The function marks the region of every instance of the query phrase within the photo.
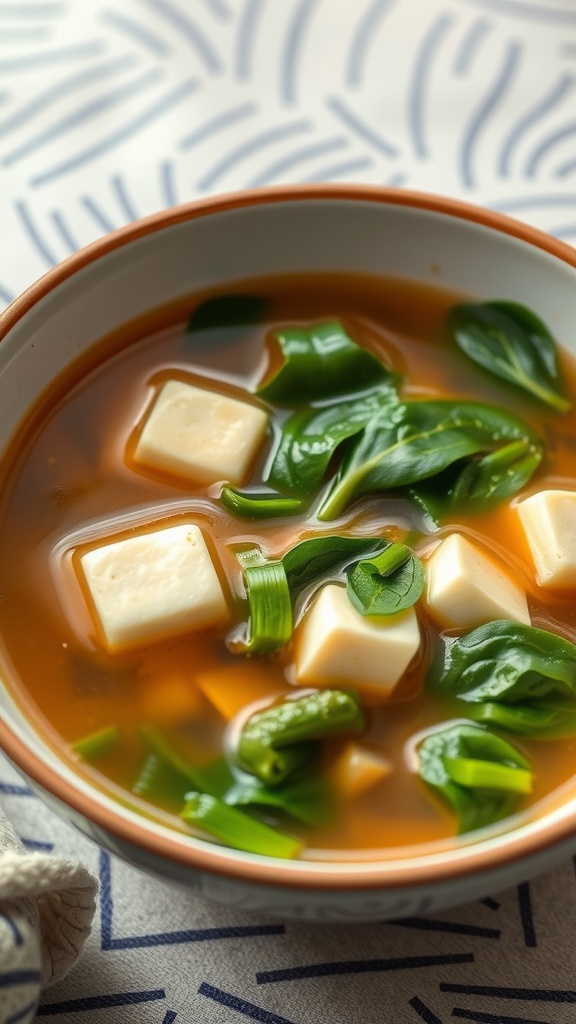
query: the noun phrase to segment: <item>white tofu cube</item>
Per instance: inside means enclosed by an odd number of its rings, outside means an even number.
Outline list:
[[[165,636],[212,626],[227,619],[228,610],[219,580],[201,531],[196,525],[184,524],[164,528],[100,546],[83,554],[80,559],[81,567],[100,622],[106,645],[113,650],[151,642]]]
[[[267,414],[256,406],[177,380],[170,380],[163,385],[153,405],[136,445],[133,459],[139,464],[207,484],[223,480],[236,485],[243,482],[264,438],[268,422]]]
[[[472,628],[496,619],[509,619],[530,625],[530,616],[525,592],[495,560],[462,535],[454,533],[447,536],[433,552],[426,565],[427,579],[426,603],[431,614],[445,626]]]
[[[392,616],[364,618],[350,603],[344,587],[329,583],[319,591],[300,625],[295,657],[296,680],[300,684],[310,684],[315,686],[366,685],[386,696],[392,691],[403,675],[419,648],[421,635],[413,608]]]
[[[576,588],[576,492],[565,490],[545,490],[528,497],[517,505],[518,514],[525,533],[535,567],[537,581],[540,586],[559,589]]]

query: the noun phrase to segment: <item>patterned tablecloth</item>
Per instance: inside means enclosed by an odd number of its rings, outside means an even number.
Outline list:
[[[356,181],[411,187],[459,196],[513,214],[573,243],[576,239],[576,0],[115,0],[14,0],[0,3],[0,302],[5,303],[67,254],[109,230],[146,213],[205,194],[275,182]],[[572,863],[518,889],[428,918],[369,925],[313,925],[261,919],[204,904],[137,873],[64,826],[33,797],[5,761],[0,758],[0,804],[31,849],[52,849],[84,859],[100,876],[99,910],[92,939],[70,976],[46,992],[38,1016],[88,1024],[229,1024],[244,1019],[269,1024],[446,1024],[450,1020],[511,1024],[575,1024],[576,878]]]

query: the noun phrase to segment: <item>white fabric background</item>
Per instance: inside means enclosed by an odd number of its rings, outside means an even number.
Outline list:
[[[203,194],[282,181],[355,180],[437,191],[507,211],[571,242],[576,242],[576,0],[121,0],[13,0],[0,5],[0,304],[5,304],[70,251],[138,216]],[[197,902],[112,860],[55,818],[27,792],[6,762],[0,759],[0,804],[30,847],[83,858],[103,879],[97,925],[81,960],[68,978],[46,992],[39,1016],[91,1024],[225,1024],[250,1019],[269,1024],[313,1024],[356,1021],[366,1024],[446,1024],[450,1019],[509,1024],[567,1024],[576,1020],[576,877],[573,863],[512,892],[428,919],[393,925],[316,926],[256,920]],[[354,962],[333,975],[262,983],[261,972],[339,961]],[[430,967],[430,956],[450,958]]]

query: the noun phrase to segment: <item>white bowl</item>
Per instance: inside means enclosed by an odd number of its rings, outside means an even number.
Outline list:
[[[482,298],[503,297],[531,306],[567,344],[576,345],[576,252],[564,244],[502,216],[442,198],[361,186],[283,187],[233,194],[170,210],[128,226],[70,257],[34,285],[0,317],[0,457],[31,404],[71,361],[124,322],[193,292],[261,276],[303,271],[353,272],[416,279]],[[0,745],[50,807],[99,843],[136,865],[187,887],[214,901],[285,916],[325,919],[370,920],[416,915],[497,891],[554,865],[576,850],[576,785],[569,784],[530,812],[448,850],[431,849],[408,857],[392,853],[388,859],[357,864],[280,861],[229,850],[170,830],[117,803],[64,763],[28,720],[7,686],[0,683]]]

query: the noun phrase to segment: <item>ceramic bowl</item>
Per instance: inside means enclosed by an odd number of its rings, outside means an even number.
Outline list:
[[[280,187],[219,197],[160,213],[107,236],[57,266],[15,302],[0,319],[0,456],[27,410],[50,381],[85,350],[122,323],[192,292],[260,276],[298,271],[347,271],[418,279],[482,298],[501,297],[530,305],[566,343],[576,346],[576,252],[567,246],[508,218],[442,198],[361,186]],[[65,765],[27,718],[7,687],[0,682],[0,745],[46,803],[97,842],[137,866],[213,900],[259,912],[314,919],[369,920],[416,915],[494,892],[550,867],[576,850],[576,785],[568,785],[527,816],[508,821],[507,827],[448,850],[432,850],[407,857],[393,853],[385,860],[360,863],[283,862],[249,855],[176,833],[120,805]]]

